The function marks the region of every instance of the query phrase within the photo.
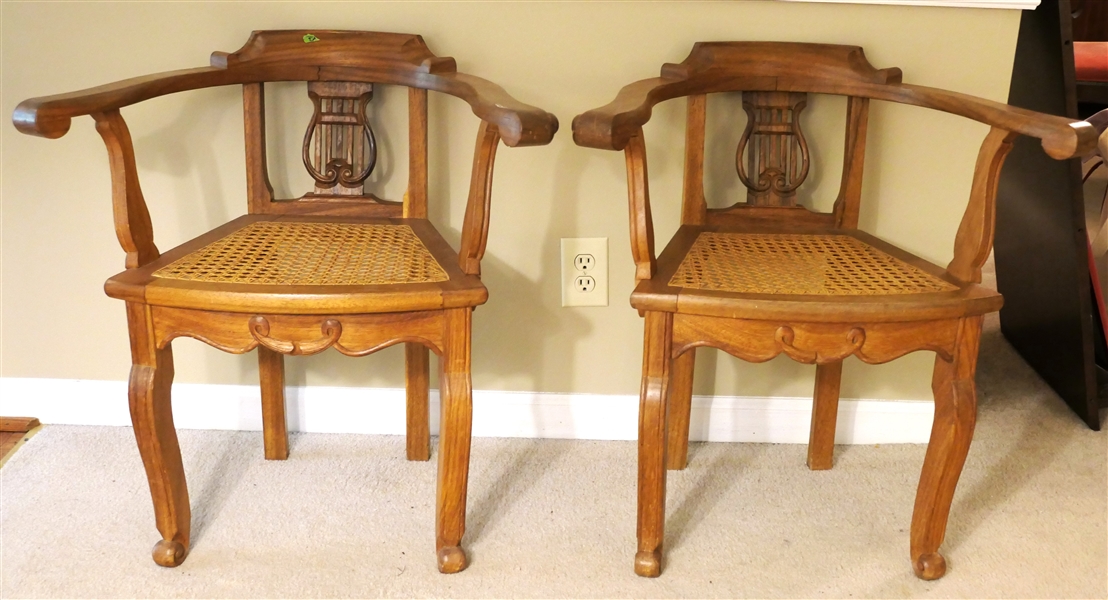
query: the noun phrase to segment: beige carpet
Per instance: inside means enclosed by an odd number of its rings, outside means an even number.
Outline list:
[[[181,431],[181,443],[192,496],[194,544],[187,562],[173,570],[155,566],[148,550],[157,539],[146,482],[131,432],[128,428],[47,426],[0,469],[0,597],[951,597],[1108,598],[1108,445],[1105,432],[1091,433],[1025,366],[992,326],[984,339],[979,372],[980,416],[977,434],[955,499],[944,549],[951,569],[939,582],[922,582],[912,575],[908,559],[908,526],[924,446],[838,447],[834,470],[815,473],[805,469],[803,445],[694,444],[689,470],[670,475],[667,532],[668,564],[661,578],[649,581],[633,575],[636,451],[633,443],[550,440],[480,439],[474,440],[466,544],[472,560],[469,569],[452,577],[438,574],[433,563],[434,463],[406,463],[400,437],[309,434],[293,435],[291,459],[283,463],[263,461],[260,432]]]

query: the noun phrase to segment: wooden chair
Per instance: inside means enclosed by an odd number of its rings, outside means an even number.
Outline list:
[[[362,356],[398,343],[405,343],[407,400],[407,459],[429,460],[428,395],[429,349],[440,356],[441,425],[436,516],[436,543],[439,569],[446,574],[464,569],[468,560],[460,546],[464,528],[471,427],[471,311],[488,297],[479,275],[487,237],[494,157],[500,140],[511,147],[548,144],[558,127],[555,116],[519,102],[491,82],[458,72],[453,58],[434,56],[418,35],[317,30],[255,32],[239,52],[213,52],[211,67],[165,72],[68,94],[27,100],[17,107],[13,121],[21,132],[55,139],[67,133],[73,116],[91,115],[107,146],[112,176],[114,219],[118,238],[126,253],[126,270],[106,281],[107,295],[125,300],[133,360],[128,393],[134,430],[150,484],[158,530],[164,538],[153,547],[154,561],[163,566],[179,566],[189,550],[190,506],[170,405],[173,339],[187,335],[234,354],[258,349],[266,459],[288,457],[284,391],[283,355],[310,355],[332,347],[349,356]],[[119,109],[143,100],[180,91],[232,84],[243,86],[248,214],[162,254],[155,246],[149,214],[140,188],[131,138]],[[481,120],[459,253],[448,245],[427,219],[427,90],[463,98]],[[292,200],[275,198],[267,173],[264,83],[303,80],[316,111],[303,139],[303,163],[315,181],[313,191]],[[408,187],[403,202],[380,200],[364,187],[377,159],[376,141],[365,114],[376,84],[408,86]]]
[[[639,428],[638,537],[635,572],[656,577],[661,571],[667,469],[683,469],[686,464],[695,347],[712,346],[751,362],[764,362],[782,353],[800,362],[817,365],[808,465],[812,469],[831,468],[842,359],[853,355],[868,363],[883,363],[917,350],[935,351],[935,419],[918,490],[911,530],[911,558],[916,575],[927,580],[943,576],[946,566],[939,551],[954,490],[970,443],[976,416],[974,374],[983,314],[1000,309],[1002,297],[978,285],[993,239],[995,190],[999,171],[1017,133],[1041,138],[1045,152],[1060,160],[1091,150],[1096,134],[1088,124],[1039,114],[952,92],[900,83],[900,69],[874,69],[858,47],[791,43],[754,42],[748,43],[697,43],[684,63],[664,65],[660,77],[626,85],[611,104],[579,115],[573,122],[574,141],[581,146],[626,152],[632,249],[638,283],[630,303],[646,317]],[[873,99],[912,104],[965,116],[992,126],[979,153],[968,206],[957,234],[953,260],[944,270],[858,229],[869,101]],[[655,104],[676,97],[688,97],[682,225],[659,257],[655,256],[643,129]],[[848,96],[843,177],[833,213],[815,213],[797,204],[796,191],[808,172],[809,152],[799,117],[809,92]],[[703,183],[706,94],[741,91],[748,122],[738,147],[737,173],[748,190],[746,201],[724,209],[707,209]]]

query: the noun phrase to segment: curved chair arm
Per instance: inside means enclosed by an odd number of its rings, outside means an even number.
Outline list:
[[[777,85],[778,91],[799,91],[856,96],[913,105],[946,112],[972,119],[988,125],[1040,139],[1044,152],[1056,159],[1065,159],[1091,152],[1096,147],[1097,135],[1095,128],[1085,122],[1039,113],[965,94],[935,88],[905,84],[877,84],[861,82],[814,81],[801,85]],[[578,145],[606,150],[623,150],[630,138],[650,119],[653,106],[665,100],[704,92],[719,91],[727,87],[726,82],[664,76],[635,82],[622,88],[615,99],[607,105],[581,114],[573,120],[573,138]]]
[[[416,86],[458,97],[470,105],[475,115],[496,127],[504,143],[510,147],[548,145],[560,126],[554,115],[539,108],[522,103],[512,97],[500,86],[479,77],[457,72],[432,75],[420,79]]]
[[[622,88],[612,102],[602,107],[590,110],[575,117],[572,123],[573,141],[580,146],[608,150],[624,150],[631,138],[635,137],[651,116],[653,106],[666,100],[699,92],[685,80],[660,77],[637,81]]]
[[[305,67],[279,68],[237,68],[203,67],[146,75],[74,92],[25,100],[18,105],[13,114],[13,121],[18,130],[24,133],[49,138],[59,138],[69,131],[72,117],[114,110],[156,97],[183,91],[226,85],[273,81],[320,80],[318,69]],[[543,110],[517,101],[499,86],[481,78],[461,73],[419,74],[407,81],[395,81],[399,84],[442,92],[460,98],[470,104],[474,113],[480,118],[497,126],[508,146],[542,145],[550,142],[558,127],[557,117]]]
[[[176,92],[242,82],[241,73],[229,71],[213,67],[204,67],[164,72],[137,77],[74,92],[28,99],[18,105],[13,114],[13,122],[17,129],[24,133],[53,139],[61,137],[69,131],[72,117],[111,111],[152,98]]]
[[[965,94],[935,88],[905,84],[868,86],[874,90],[858,90],[871,93],[855,94],[877,99],[909,104],[950,113],[969,118],[994,127],[1040,139],[1043,150],[1053,158],[1061,160],[1086,154],[1096,147],[1097,133],[1090,123],[1036,112]]]

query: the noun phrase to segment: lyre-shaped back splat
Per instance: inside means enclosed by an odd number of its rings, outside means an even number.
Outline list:
[[[364,181],[372,174],[377,158],[376,139],[365,117],[366,106],[372,97],[372,84],[352,82],[308,82],[308,93],[314,105],[314,116],[306,131],[303,146],[303,163],[315,181],[315,195],[364,195]]]
[[[748,91],[743,93],[743,107],[748,115],[748,122],[738,146],[736,164],[739,177],[748,190],[747,203],[752,206],[778,206],[787,207],[796,205],[796,190],[806,177],[809,169],[809,156],[807,144],[799,126],[799,116],[806,104],[806,93]],[[746,167],[743,159],[744,151],[747,155]]]

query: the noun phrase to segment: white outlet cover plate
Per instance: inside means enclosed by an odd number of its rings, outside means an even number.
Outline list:
[[[563,307],[590,306],[608,306],[608,238],[561,238],[561,295]],[[587,272],[577,270],[574,265],[574,258],[580,254],[591,254],[595,259],[595,266]],[[574,282],[579,275],[591,275],[595,281],[595,288],[590,292],[581,292],[575,289]]]

